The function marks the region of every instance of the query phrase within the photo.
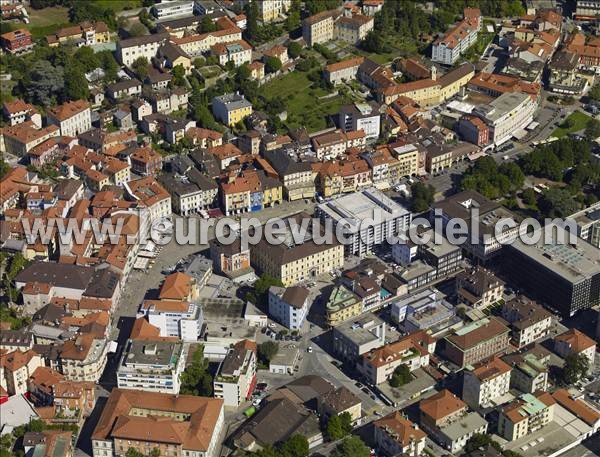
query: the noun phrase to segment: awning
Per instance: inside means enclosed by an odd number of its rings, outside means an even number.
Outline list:
[[[534,130],[540,125],[539,122],[533,121],[525,127],[527,128],[525,129],[530,130]]]
[[[486,153],[482,151],[478,151],[468,156],[468,158],[470,161],[474,161],[481,157],[483,157],[487,155]]]
[[[528,132],[524,129],[519,129],[519,130],[513,133],[512,136],[514,138],[518,140],[520,140],[527,136]]]

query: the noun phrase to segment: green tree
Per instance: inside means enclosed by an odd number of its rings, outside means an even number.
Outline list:
[[[333,415],[335,416],[331,416],[327,422],[326,430],[328,438],[332,441],[336,441],[342,438],[346,435],[342,427],[342,423],[341,418],[337,415]]]
[[[149,453],[149,457],[160,457],[161,453],[159,448],[155,448]]]
[[[266,363],[270,362],[277,353],[279,349],[279,343],[272,341],[267,341],[258,345],[258,355],[261,360]]]
[[[180,64],[175,66],[172,70],[172,84],[178,87],[182,87],[186,85],[185,78],[185,71],[184,66]]]
[[[574,384],[588,373],[589,367],[589,360],[584,354],[574,354],[576,353],[568,355],[565,359],[565,363],[563,367],[560,380],[563,385],[570,385]]]
[[[588,97],[593,100],[598,101],[600,101],[600,85],[595,85],[588,93]]]
[[[74,63],[66,68],[65,73],[65,97],[70,100],[87,100],[89,97],[89,90],[86,78],[83,70],[80,65]]]
[[[290,57],[290,58],[294,59],[298,57],[302,52],[302,47],[298,42],[292,41],[288,47],[288,53]]]
[[[538,202],[538,205],[540,210],[544,216],[553,218],[558,217],[566,217],[577,211],[578,205],[567,190],[554,187],[545,190]]]
[[[282,63],[280,59],[276,57],[272,56],[268,56],[265,62],[265,70],[269,73],[274,73],[278,71],[282,68]]]
[[[29,95],[30,100],[37,104],[45,106],[49,106],[53,104],[61,97],[64,90],[65,83],[64,76],[64,70],[62,66],[56,66],[46,60],[39,60],[33,66],[30,76],[30,81],[26,91]]]
[[[394,371],[389,381],[390,386],[396,388],[408,383],[411,379],[411,375],[409,367],[404,364],[400,364]]]
[[[493,440],[491,436],[486,434],[475,433],[467,442],[465,446],[465,452],[469,453],[481,448],[486,448],[491,445],[493,447],[497,450],[501,452],[501,448],[500,444]]]
[[[245,32],[249,40],[254,40],[258,38],[259,31],[258,20],[259,17],[258,4],[257,2],[250,2],[245,5],[244,10],[246,16],[247,22],[247,26]]]
[[[130,447],[127,451],[125,455],[125,457],[144,457],[144,454],[140,452],[136,449],[132,447]]]
[[[537,201],[537,196],[535,191],[531,187],[526,189],[522,192],[522,196],[523,202],[530,206],[536,205]]]
[[[430,185],[426,185],[420,182],[415,182],[411,187],[411,206],[413,211],[417,213],[423,212],[429,209],[434,200],[435,191],[434,187]]]
[[[193,355],[191,364],[187,366],[183,373],[180,376],[181,385],[180,392],[183,394],[201,396],[208,396],[212,395],[212,378],[208,370],[208,360],[204,358],[204,347],[199,344]]]
[[[370,457],[370,448],[357,436],[349,436],[343,440],[340,444],[339,443],[330,455],[332,457]]]
[[[139,57],[132,63],[131,67],[132,69],[140,80],[140,81],[144,81],[148,75],[148,69],[149,63],[147,58],[143,57]]]
[[[130,37],[139,37],[147,34],[149,32],[144,24],[140,22],[136,22],[129,28],[128,33]]]
[[[217,29],[215,24],[209,16],[203,16],[203,17],[200,24],[200,29],[202,33],[214,32]]]
[[[0,159],[0,179],[4,177],[11,169],[10,165],[3,159]]]
[[[371,30],[360,44],[360,47],[364,50],[368,52],[382,52],[385,46],[385,45],[381,31],[377,30]]]
[[[85,72],[91,71],[101,66],[101,63],[99,58],[91,47],[87,46],[80,46],[75,52],[73,56],[73,60],[82,67]]]
[[[599,121],[595,119],[590,119],[586,125],[585,134],[586,137],[592,140],[594,140],[599,137],[600,137],[600,121]]]
[[[296,434],[287,439],[279,448],[280,454],[283,457],[307,457],[309,453],[309,447],[308,440],[304,436]]]

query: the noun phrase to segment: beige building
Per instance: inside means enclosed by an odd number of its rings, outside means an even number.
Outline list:
[[[236,41],[225,43],[218,43],[211,47],[211,53],[219,59],[219,64],[223,66],[229,62],[233,62],[234,66],[238,67],[246,63],[250,63],[252,60],[252,48],[245,40]]]
[[[576,329],[570,329],[554,338],[554,350],[560,357],[565,358],[572,354],[584,355],[589,360],[589,372],[592,372],[594,367],[594,358],[596,350],[596,342],[585,334]]]
[[[358,14],[351,17],[342,16],[335,22],[335,38],[353,44],[355,44],[364,39],[371,30],[373,30],[374,24],[374,18],[372,17]]]
[[[424,449],[427,435],[414,424],[403,416],[399,410],[374,422],[374,440],[378,449],[382,451],[385,455],[401,455],[409,457],[416,457],[420,456]]]
[[[524,394],[506,406],[500,411],[498,423],[498,434],[510,442],[521,438],[540,429],[551,422],[554,416],[554,406],[556,402],[550,394],[546,392],[538,392],[535,394]]]
[[[348,389],[343,386],[334,390],[332,390],[318,398],[319,410],[321,416],[327,419],[335,415],[340,415],[345,413],[349,414],[354,425],[359,425],[361,420],[362,413],[361,400]]]
[[[338,13],[334,10],[324,11],[304,19],[302,23],[302,31],[304,40],[308,46],[312,47],[315,44],[321,44],[330,41],[334,38],[335,22]]]
[[[291,0],[264,0],[257,2],[259,17],[262,22],[266,23],[274,21],[282,16],[290,9],[291,5]]]
[[[20,157],[24,156],[34,148],[44,142],[51,138],[60,136],[60,129],[55,125],[50,125],[39,129],[34,126],[33,122],[29,121],[12,126],[5,127],[0,134],[0,152],[4,152],[15,155]]]
[[[548,335],[552,326],[552,314],[540,305],[523,296],[520,296],[503,304],[501,314],[502,318],[511,324],[512,340],[519,349],[535,342]]]
[[[61,136],[67,136],[76,137],[80,134],[86,132],[91,129],[91,115],[90,104],[86,101],[82,100],[72,101],[61,105],[47,109],[47,119],[49,124],[53,124],[59,126]]]
[[[4,353],[0,355],[0,387],[6,391],[10,395],[20,395],[25,394],[28,390],[28,380],[35,370],[43,365],[42,359],[35,351],[30,349],[24,352],[19,350],[8,353]]]
[[[362,314],[362,301],[352,292],[343,285],[334,287],[331,293],[326,304],[326,317],[328,326],[333,327],[338,325],[347,320]]]
[[[476,268],[460,273],[457,277],[457,295],[460,301],[476,309],[484,309],[495,303],[503,297],[504,287],[504,282],[498,278],[490,271],[481,267]]]
[[[60,364],[62,368],[62,372],[67,380],[97,382],[100,378],[104,370],[107,361],[108,347],[108,341],[105,339],[101,339],[92,334],[83,334],[74,339],[66,342],[60,355]]]
[[[335,85],[342,82],[356,79],[359,67],[364,61],[364,57],[355,57],[345,60],[327,65],[324,70],[325,79],[329,82]]]
[[[264,238],[251,250],[252,261],[260,271],[280,280],[286,288],[299,282],[315,278],[320,275],[344,267],[344,253],[343,244],[316,244],[307,232],[307,241],[296,244],[292,239],[276,245],[270,244]],[[311,219],[307,213],[299,213],[284,220],[285,224],[284,230],[291,236],[291,227],[301,223],[302,219]],[[308,223],[307,231],[314,230]]]
[[[495,356],[472,366],[468,366],[464,371],[463,388],[463,393],[462,397],[469,406],[474,409],[491,406],[494,400],[503,396],[509,391],[511,379],[511,367],[499,357]]]

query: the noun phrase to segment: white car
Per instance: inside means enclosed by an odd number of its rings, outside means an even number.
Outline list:
[[[274,323],[269,323],[268,326],[272,328],[275,328],[276,326],[276,324]]]
[[[308,346],[310,347],[307,347],[307,351],[308,353],[312,353],[313,351],[313,350],[312,346]]]

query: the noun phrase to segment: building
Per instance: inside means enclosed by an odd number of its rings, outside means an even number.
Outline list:
[[[241,280],[246,274],[253,274],[253,269],[251,268],[250,251],[250,247],[242,248],[241,242],[238,238],[234,243],[228,244],[221,244],[216,239],[211,241],[210,246],[210,256],[213,262],[213,269],[218,273],[223,274],[231,278],[237,278]]]
[[[149,323],[159,328],[160,332],[160,336],[169,337],[176,337],[188,342],[194,342],[198,340],[201,334],[203,319],[202,309],[200,305],[186,301],[170,300],[145,300],[140,308],[140,313],[146,317]]]
[[[526,230],[526,226],[521,226],[515,215],[498,203],[490,200],[475,191],[464,191],[456,194],[432,205],[431,218],[441,217],[444,235],[449,219],[460,219],[466,223],[466,231],[459,231],[456,235],[465,235],[466,241],[460,245],[469,255],[482,261],[486,261],[499,253],[503,246],[512,242],[519,236],[523,236]],[[476,231],[471,229],[476,226]]]
[[[37,129],[32,121],[27,121],[13,126],[5,127],[3,131],[4,143],[4,152],[21,157],[25,156],[37,146],[52,138],[60,136],[60,129],[55,125],[50,125]]]
[[[133,79],[129,79],[117,82],[112,84],[107,87],[107,94],[113,101],[117,101],[118,99],[142,94],[142,82],[135,78]]]
[[[302,21],[302,35],[304,40],[309,47],[311,47],[315,44],[319,44],[326,43],[334,38],[335,20],[338,13],[334,10],[320,12],[307,18]]]
[[[411,213],[401,205],[395,202],[375,188],[368,188],[354,194],[341,197],[331,201],[319,204],[316,209],[316,214],[320,216],[323,221],[332,220],[334,226],[341,224],[348,224],[345,233],[345,252],[362,256],[376,247],[409,228],[411,221]]]
[[[464,19],[449,29],[443,37],[439,38],[433,43],[432,50],[432,61],[441,63],[447,65],[453,65],[464,52],[476,42],[478,33],[480,31],[482,23],[482,18],[480,10],[475,8],[465,8],[464,13]]]
[[[359,425],[362,417],[362,404],[360,399],[348,389],[343,386],[335,390],[330,391],[318,399],[318,406],[319,412],[324,419],[327,420],[331,417],[340,415],[346,413],[348,413],[354,425]]]
[[[278,19],[286,13],[291,7],[291,0],[264,0],[258,3],[258,12],[260,20],[264,23],[272,22]]]
[[[589,308],[600,303],[600,266],[597,261],[600,256],[600,249],[582,240],[572,245],[565,242],[570,236],[565,229],[555,224],[551,224],[536,231],[532,236],[537,236],[539,241],[535,244],[526,244],[518,240],[508,247],[508,254],[509,271],[513,280],[541,302],[547,303],[565,315],[573,315],[579,310]]]
[[[133,199],[145,205],[148,210],[150,222],[151,223],[160,219],[169,219],[172,213],[171,200],[170,194],[151,176],[127,182],[125,185],[127,192]]]
[[[509,354],[503,357],[504,361],[511,366],[511,376],[510,387],[525,393],[534,393],[537,391],[548,391],[548,368],[545,362],[545,357],[533,351],[527,351],[522,353]]]
[[[60,129],[60,135],[65,136],[76,137],[80,134],[86,132],[92,128],[91,121],[91,114],[90,105],[87,101],[81,100],[77,100],[54,107],[47,108],[47,119],[49,124],[57,125]]]
[[[392,302],[390,310],[391,319],[406,333],[411,333],[420,330],[430,330],[434,333],[450,325],[455,315],[454,307],[445,299],[442,293],[431,288],[428,288]]]
[[[576,329],[570,329],[554,338],[554,349],[557,354],[563,358],[576,354],[581,356],[585,356],[588,360],[589,372],[592,372],[594,368],[594,360],[596,349],[596,344],[594,340],[583,333]]]
[[[307,162],[297,162],[287,154],[282,154],[281,151],[272,150],[263,152],[264,157],[276,172],[283,184],[285,196],[289,201],[294,201],[300,199],[315,198],[315,180],[312,169],[311,164]]]
[[[456,453],[463,449],[470,438],[475,434],[483,434],[487,432],[488,423],[477,413],[467,411],[467,405],[459,398],[446,389],[445,389],[419,403],[420,417],[420,423],[425,432],[445,449],[452,453]]]
[[[12,126],[23,123],[30,120],[37,129],[42,128],[42,122],[41,115],[34,106],[20,99],[16,99],[13,101],[8,101],[3,103],[3,112],[4,116],[8,121],[9,125]]]
[[[101,21],[93,22],[86,21],[77,25],[60,29],[54,34],[46,36],[46,41],[50,47],[54,47],[65,44],[70,43],[77,47],[84,46],[91,46],[110,42],[110,32],[106,23]]]
[[[119,62],[128,67],[140,57],[146,58],[150,62],[157,54],[159,49],[169,38],[169,33],[159,33],[119,40],[117,43],[116,55]]]
[[[309,299],[310,292],[307,288],[299,286],[293,286],[286,288],[271,286],[268,291],[269,301],[269,314],[276,320],[286,327],[292,330],[301,330],[308,312],[311,303]]]
[[[575,53],[567,51],[557,51],[554,55],[551,61],[548,65],[549,74],[548,75],[549,87],[552,92],[569,95],[578,95],[583,93],[588,88],[589,80],[581,76],[578,71],[579,61],[579,56]]]
[[[524,394],[501,409],[498,422],[498,434],[510,442],[521,438],[539,429],[552,422],[554,415],[554,406],[556,402],[550,394],[546,392],[538,392],[534,394]]]
[[[492,97],[498,97],[504,93],[509,92],[520,92],[527,93],[533,96],[539,95],[541,88],[540,83],[530,83],[514,76],[507,75],[496,73],[479,72],[470,80],[467,87],[470,90],[488,95]]]
[[[550,332],[552,325],[552,314],[536,303],[523,296],[520,296],[504,303],[502,306],[501,314],[502,318],[511,324],[511,334],[513,343],[519,348],[529,345],[547,336]]]
[[[357,362],[362,355],[381,347],[385,344],[385,324],[380,318],[373,314],[369,313],[355,319],[349,320],[334,327],[333,334],[333,350],[337,357],[352,363]]]
[[[178,395],[120,389],[116,388],[112,390],[91,437],[93,457],[102,457],[123,456],[131,447],[144,454],[150,453],[153,449],[158,448],[161,455],[170,455],[174,457],[195,456],[212,457],[216,455],[224,420],[223,400],[186,395]]]
[[[486,105],[477,106],[472,110],[472,115],[480,118],[488,126],[489,132],[489,141],[497,146],[509,140],[514,135],[525,129],[533,120],[533,117],[538,105],[537,97],[521,92],[506,92]]]
[[[343,285],[338,285],[333,288],[328,298],[326,305],[326,315],[327,325],[330,327],[334,327],[345,321],[355,317],[361,314],[363,310],[362,306],[362,302],[359,297]]]
[[[161,183],[171,196],[172,206],[174,212],[183,216],[198,214],[203,210],[209,209],[214,207],[217,201],[218,191],[218,186],[215,181],[209,178],[192,167],[184,176],[162,173],[159,178]]]
[[[211,47],[211,53],[217,57],[220,65],[224,66],[229,62],[233,62],[234,66],[238,67],[246,63],[250,63],[252,60],[252,47],[244,40],[225,43],[218,43]]]
[[[489,129],[486,123],[481,119],[475,116],[469,115],[464,115],[459,120],[457,127],[457,131],[464,140],[479,146],[485,146],[490,142]]]
[[[228,126],[232,126],[243,120],[243,119],[252,114],[252,104],[246,100],[243,95],[235,94],[232,93],[217,97],[214,98],[212,102],[212,112],[216,119]]]
[[[86,333],[64,343],[59,357],[62,373],[67,380],[76,381],[80,381],[97,382],[101,377],[107,362],[107,357],[109,345],[107,340],[90,333]]]
[[[164,2],[153,5],[151,9],[153,15],[159,20],[167,20],[179,17],[187,16],[191,16],[194,14],[195,2],[192,0],[177,0],[175,1]]]
[[[6,391],[10,396],[15,395],[21,395],[27,393],[28,389],[28,380],[37,368],[41,367],[43,363],[42,359],[36,351],[30,349],[26,351],[17,350],[10,352],[3,352],[0,355],[0,387]]]
[[[338,39],[347,43],[356,44],[365,38],[369,32],[373,30],[374,26],[374,17],[358,14],[350,17],[344,16],[340,17],[335,23],[334,32],[334,36]]]
[[[600,201],[586,208],[569,216],[568,220],[573,220],[577,226],[577,235],[581,238],[597,248],[600,248]]]
[[[121,389],[131,389],[139,391],[158,392],[178,395],[180,387],[180,377],[186,365],[186,352],[182,343],[161,341],[150,341],[128,340],[125,347],[117,372],[117,386]]]
[[[417,426],[404,417],[400,411],[396,411],[384,417],[373,422],[374,430],[374,440],[378,449],[387,455],[405,455],[408,457],[418,457],[423,452],[427,435]]]
[[[460,367],[464,367],[468,365],[472,365],[501,352],[505,351],[509,345],[509,328],[507,327],[495,317],[487,317],[471,323],[445,337],[444,340],[445,345],[444,352],[445,357],[452,362]]]
[[[508,393],[511,383],[511,366],[506,363],[498,356],[494,356],[489,359],[480,362],[474,365],[468,365],[464,371],[462,399],[473,409],[477,409],[494,405],[494,400],[500,399]]]
[[[34,47],[31,34],[27,29],[19,29],[14,31],[3,33],[5,34],[0,35],[0,46],[7,52],[11,54],[16,54],[26,52]]]
[[[503,298],[505,284],[490,271],[480,266],[478,266],[459,273],[456,278],[456,288],[458,299],[463,303],[475,309],[485,309],[496,303]]]
[[[344,252],[343,245],[339,244],[332,238],[332,243],[316,244],[314,238],[332,236],[321,225],[315,224],[311,227],[307,227],[304,239],[298,240],[292,234],[292,230],[302,230],[301,223],[303,219],[311,219],[307,213],[300,213],[283,220],[285,225],[277,237],[283,242],[275,245],[270,244],[263,237],[251,251],[253,261],[258,270],[280,280],[285,287],[310,279],[342,267],[344,263]]]
[[[338,116],[338,125],[343,132],[364,130],[366,140],[373,140],[379,137],[381,129],[381,117],[379,105],[374,102],[368,103],[357,103],[353,105],[346,105],[341,107]]]
[[[570,394],[568,390],[564,389],[559,389],[552,393],[553,398],[560,406],[568,411],[579,419],[587,424],[590,428],[587,437],[597,433],[600,428],[600,413],[594,408],[583,398]]]
[[[371,384],[380,384],[390,379],[398,366],[402,365],[406,365],[411,372],[429,364],[431,349],[435,347],[435,342],[425,331],[420,331],[406,336],[393,343],[391,343],[362,355],[360,362],[357,364],[357,368]]]
[[[217,373],[214,379],[214,396],[217,398],[222,398],[225,406],[230,406],[237,407],[244,402],[249,399],[256,383],[257,351],[256,342],[252,341],[246,339],[238,342],[232,346],[219,366]]]
[[[335,85],[345,81],[351,81],[356,79],[359,67],[365,61],[364,57],[356,57],[327,65],[324,70],[324,76],[327,81],[332,84]]]

